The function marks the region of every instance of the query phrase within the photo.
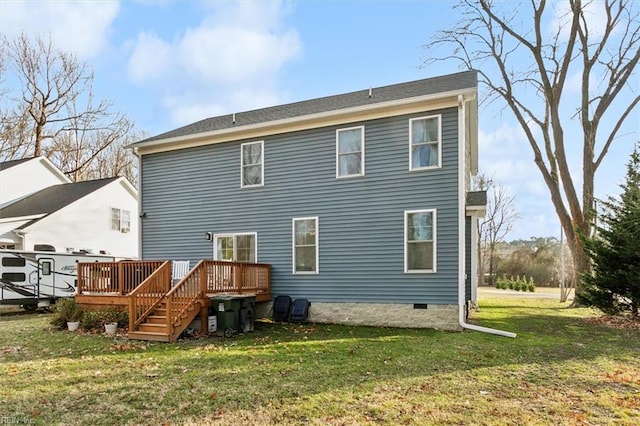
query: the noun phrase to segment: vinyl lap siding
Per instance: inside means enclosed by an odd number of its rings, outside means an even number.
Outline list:
[[[143,244],[143,259],[189,259],[194,263],[199,259],[212,257],[213,245],[204,239],[205,233],[258,232],[258,262],[272,264],[272,294],[286,294],[321,302],[457,303],[458,216],[457,149],[457,109],[453,109],[368,121],[264,137],[265,166],[264,187],[240,189],[240,144],[252,139],[143,156],[142,178]],[[437,209],[437,273],[404,274],[404,210]],[[409,118],[442,113],[443,140],[442,169],[409,173]],[[292,218],[319,217],[319,275],[292,275]],[[365,125],[365,177],[335,179],[335,129]]]

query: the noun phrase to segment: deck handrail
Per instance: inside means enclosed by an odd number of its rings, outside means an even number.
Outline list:
[[[195,267],[184,276],[171,290],[167,292],[164,298],[166,305],[166,327],[173,341],[187,326],[182,320],[190,317],[189,313],[193,311],[199,305],[206,292],[206,275],[205,271],[206,265],[206,261],[202,260],[197,263]]]
[[[255,294],[270,293],[270,265],[268,264],[241,262],[237,262],[214,260],[206,260],[207,280],[206,293],[210,294],[223,293],[237,293],[242,294],[251,293]]]
[[[159,304],[165,295],[169,290],[171,283],[171,261],[166,261],[149,276],[139,285],[128,294],[129,300],[129,331],[134,331],[144,320]]]
[[[108,293],[123,296],[130,292],[143,282],[151,275],[162,265],[164,261],[120,261],[118,262],[102,262],[78,263],[77,272],[77,294],[89,293]]]

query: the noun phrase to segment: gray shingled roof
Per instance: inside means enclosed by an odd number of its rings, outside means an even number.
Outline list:
[[[118,179],[118,177],[104,179],[94,180],[56,185],[51,186],[0,209],[0,218],[19,217],[43,214],[47,215],[57,211]],[[38,221],[34,220],[22,226],[24,228]]]
[[[397,84],[315,99],[231,114],[209,118],[151,137],[133,144],[132,148],[138,144],[191,135],[242,126],[268,122],[325,112],[375,104],[379,103],[477,87],[477,71],[466,71],[459,73]]]
[[[471,192],[467,192],[466,203],[467,206],[486,206],[487,202],[487,191],[473,191]]]
[[[15,160],[11,160],[3,162],[0,163],[0,170],[5,170],[10,168],[21,163],[29,161],[35,158],[36,157],[29,157],[31,158],[26,158]]]

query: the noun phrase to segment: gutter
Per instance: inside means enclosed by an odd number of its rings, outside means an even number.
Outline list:
[[[467,101],[473,99],[467,99],[462,95],[458,95],[458,108],[459,112],[458,121],[459,130],[458,134],[459,140],[458,170],[459,188],[458,206],[459,210],[458,228],[459,230],[459,246],[458,261],[459,265],[458,288],[458,297],[459,323],[462,328],[506,337],[515,338],[517,335],[511,332],[470,324],[466,323],[465,315],[466,311],[465,288],[465,253],[464,249],[465,245],[465,231],[466,201],[463,195],[465,192],[465,174],[466,160],[465,156],[466,150],[465,144],[467,136],[465,129],[465,123],[466,105]]]

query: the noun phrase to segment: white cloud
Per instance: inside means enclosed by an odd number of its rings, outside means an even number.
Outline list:
[[[170,65],[172,58],[172,46],[154,34],[146,33],[140,33],[129,60],[129,73],[131,78],[137,82],[143,82],[148,80],[161,78],[166,72]]]
[[[41,1],[37,2],[23,1],[7,1],[2,3],[1,25],[3,34],[9,38],[13,38],[23,32],[29,35],[36,35],[46,38],[50,35],[54,46],[64,51],[73,53],[84,60],[97,56],[107,44],[109,30],[119,12],[121,2],[105,0],[100,2],[78,1]]]
[[[597,38],[602,36],[605,32],[607,19],[603,1],[589,1],[582,4],[583,14],[590,37]],[[569,2],[553,2],[553,16],[549,23],[548,29],[551,34],[555,34],[560,31],[561,39],[566,40],[568,37],[571,24],[571,12]]]
[[[184,68],[193,77],[203,81],[213,80],[218,83],[227,83],[236,84],[261,78],[268,78],[280,69],[285,62],[294,57],[300,51],[300,44],[297,34],[293,31],[289,31],[279,34],[274,34],[266,32],[259,32],[252,28],[243,27],[239,26],[223,26],[211,28],[201,27],[187,31],[178,48],[179,58]]]
[[[250,109],[276,103],[280,100],[276,92],[278,75],[286,64],[300,55],[303,46],[296,30],[283,28],[283,20],[288,11],[288,5],[280,2],[245,2],[203,3],[205,14],[197,26],[190,27],[170,39],[151,33],[140,33],[134,43],[128,66],[129,77],[135,82],[153,86],[154,90],[162,90],[163,104],[168,109],[174,126],[205,118],[210,115]]]

